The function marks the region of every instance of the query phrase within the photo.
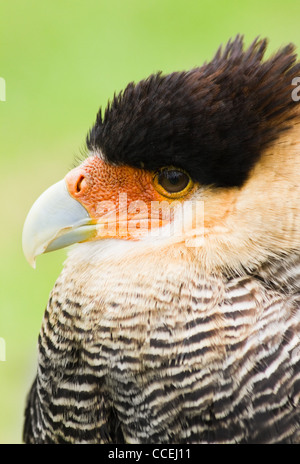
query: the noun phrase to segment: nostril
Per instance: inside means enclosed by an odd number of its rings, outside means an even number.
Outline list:
[[[86,184],[86,181],[85,176],[81,175],[80,176],[77,181],[75,189],[76,189],[76,193],[80,193],[84,188]]]
[[[79,167],[74,169],[67,174],[65,178],[66,185],[69,192],[71,196],[76,196],[76,198],[80,198],[86,194],[89,189],[90,185],[89,174],[85,172],[82,168]]]

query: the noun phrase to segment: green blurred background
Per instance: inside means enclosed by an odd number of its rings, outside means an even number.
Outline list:
[[[63,177],[81,155],[87,131],[93,124],[97,110],[130,81],[137,81],[159,70],[166,72],[191,68],[211,58],[219,45],[239,33],[244,34],[247,45],[258,35],[270,38],[270,52],[291,41],[300,46],[300,2],[296,0],[214,0],[0,0],[0,76],[6,80],[6,102],[0,101],[0,160],[2,187],[0,242],[1,257],[0,276],[0,336],[6,341],[6,362],[0,361],[0,443],[21,443],[23,414],[26,395],[34,376],[36,365],[36,344],[44,309],[51,289],[62,267],[67,252],[61,251],[39,257],[35,271],[26,262],[21,250],[21,237],[23,222],[32,203],[46,188]]]

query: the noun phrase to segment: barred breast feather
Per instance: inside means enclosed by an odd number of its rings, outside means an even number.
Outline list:
[[[38,374],[28,398],[24,440],[29,443],[300,443],[300,294],[299,290],[300,268],[300,254],[284,256],[256,269],[236,275],[222,273],[206,274],[197,261],[167,259],[159,254],[140,260],[129,256],[125,263],[120,258],[97,258],[98,243],[81,244],[71,252],[50,296],[39,339]]]

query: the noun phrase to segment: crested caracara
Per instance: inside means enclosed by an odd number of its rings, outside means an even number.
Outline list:
[[[104,113],[100,111],[87,137],[88,157],[62,180],[44,192],[29,212],[23,229],[23,247],[26,258],[33,266],[37,255],[71,245],[64,267],[51,293],[40,330],[37,374],[28,397],[25,415],[24,440],[28,443],[300,443],[300,108],[292,98],[292,81],[300,72],[293,45],[286,46],[268,59],[264,58],[267,41],[257,39],[246,50],[239,35],[219,50],[210,62],[186,72],[158,73],[136,84],[131,83],[109,103]]]

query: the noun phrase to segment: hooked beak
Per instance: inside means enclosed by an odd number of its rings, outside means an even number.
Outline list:
[[[31,208],[26,218],[23,229],[22,240],[23,252],[30,265],[35,269],[35,261],[37,256],[47,252],[53,251],[73,244],[78,242],[82,242],[92,238],[96,233],[96,226],[84,206],[72,197],[67,188],[65,180],[61,180],[46,190],[35,202]]]

